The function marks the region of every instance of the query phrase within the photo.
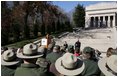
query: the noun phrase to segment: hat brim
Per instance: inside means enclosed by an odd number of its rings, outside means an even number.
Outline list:
[[[58,72],[64,75],[66,75],[73,76],[78,75],[84,70],[85,66],[84,62],[80,61],[79,60],[78,67],[78,68],[73,70],[69,70],[64,68],[61,64],[61,62],[62,58],[61,58],[57,59],[57,61],[55,62],[55,66]]]
[[[103,73],[104,75],[109,76],[115,76],[115,75],[108,71],[107,70],[106,64],[107,62],[107,58],[102,58],[98,61],[98,65],[100,69]]]
[[[43,54],[39,52],[38,51],[37,55],[31,56],[23,55],[23,53],[19,51],[17,52],[17,56],[18,58],[29,59],[38,58],[43,56]]]
[[[17,58],[16,60],[9,62],[8,62],[2,59],[4,58],[1,56],[1,65],[8,66],[15,65],[19,63],[20,63],[20,59]]]

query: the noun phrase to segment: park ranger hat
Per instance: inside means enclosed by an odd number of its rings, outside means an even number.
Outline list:
[[[117,55],[111,55],[110,57],[102,58],[98,61],[98,65],[100,69],[103,73],[104,75],[109,76],[117,76]]]
[[[38,50],[38,46],[32,43],[28,44],[23,47],[23,51],[18,50],[17,53],[17,57],[27,59],[38,58],[44,55],[43,54],[43,53],[39,51]]]
[[[4,51],[2,55],[1,56],[1,65],[8,66],[15,65],[21,62],[20,61],[20,60],[17,56],[16,58],[16,53],[11,49]]]
[[[69,52],[66,53],[61,57],[56,60],[55,65],[56,68],[58,72],[64,75],[73,76],[78,75],[84,70],[85,66],[84,62],[76,58],[78,57],[75,56],[71,53],[67,53]]]
[[[85,53],[91,53],[96,51],[92,48],[88,46],[84,48],[83,51]]]

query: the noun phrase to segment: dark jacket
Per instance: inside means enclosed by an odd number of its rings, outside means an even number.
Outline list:
[[[100,76],[101,71],[100,70],[98,66],[97,62],[96,62],[92,60],[86,59],[87,60],[83,60],[85,64],[85,68],[83,72],[80,74],[83,76]]]
[[[68,48],[68,44],[67,44],[62,45],[66,47],[64,48]]]
[[[2,66],[1,64],[1,76],[13,76],[15,72],[16,68],[15,65],[13,69],[12,66]]]
[[[81,44],[78,40],[75,44],[75,49],[76,49],[80,50]]]
[[[44,68],[39,66],[35,64],[21,64],[21,66],[17,68],[15,72],[15,76],[47,76],[47,68]]]
[[[52,63],[54,63],[58,58],[62,56],[62,54],[56,52],[53,52],[49,53],[46,57],[46,59]]]

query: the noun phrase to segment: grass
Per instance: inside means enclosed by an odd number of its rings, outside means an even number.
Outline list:
[[[30,43],[34,42],[35,41],[40,39],[41,38],[37,38],[35,39],[25,40],[11,44],[7,45],[4,46],[9,47],[17,48],[22,47],[27,44]]]
[[[32,39],[25,40],[11,44],[5,45],[5,47],[6,47],[19,48],[24,46],[25,45],[29,43],[31,43],[40,39],[44,37],[43,35],[43,37]],[[53,33],[50,35],[57,37],[62,33],[64,32],[58,33],[60,32],[55,32],[57,33]]]

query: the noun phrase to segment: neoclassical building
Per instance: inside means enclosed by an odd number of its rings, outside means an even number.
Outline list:
[[[85,27],[88,28],[93,28],[108,27],[113,27],[117,26],[117,3],[115,2],[103,2],[95,4],[94,4],[86,7],[85,9],[86,13],[85,22]]]

